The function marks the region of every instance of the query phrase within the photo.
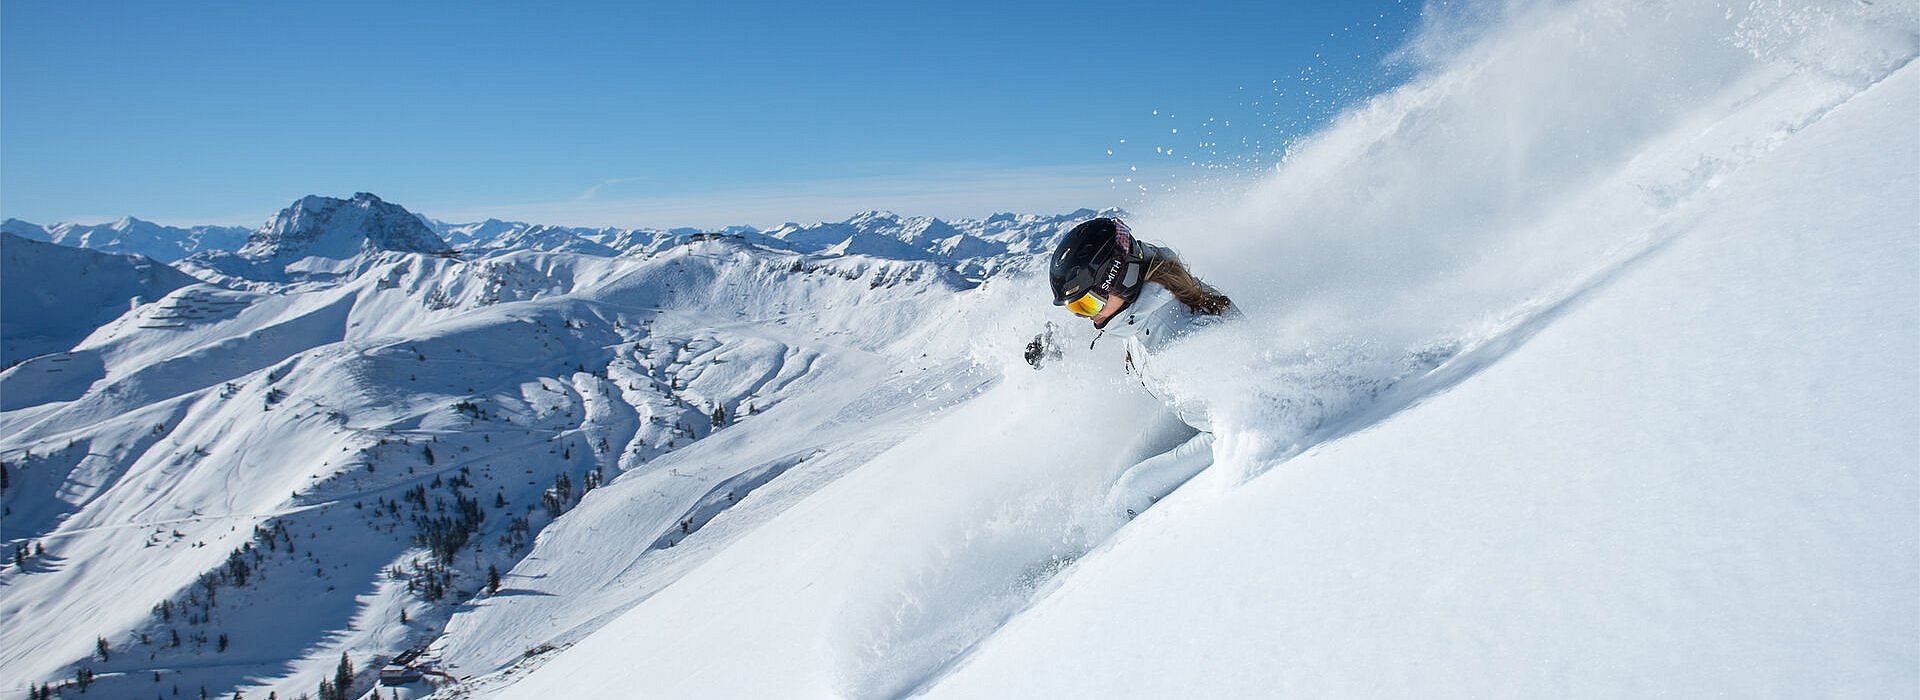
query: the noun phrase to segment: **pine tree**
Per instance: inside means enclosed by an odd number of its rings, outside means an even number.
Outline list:
[[[354,671],[353,666],[346,652],[343,652],[340,663],[336,670],[335,679],[335,690],[339,697],[344,699],[349,696],[353,681]]]
[[[496,566],[490,564],[488,571],[488,588],[490,593],[497,593],[501,585],[500,576]]]
[[[98,637],[96,644],[96,651],[102,662],[108,661],[110,657],[110,649],[109,642],[103,637]]]
[[[723,406],[716,406],[711,417],[712,427],[719,428],[725,425],[726,418]]]

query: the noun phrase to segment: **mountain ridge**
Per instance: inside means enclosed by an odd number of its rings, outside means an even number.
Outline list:
[[[178,264],[203,278],[142,298],[77,341],[1,373],[0,452],[13,484],[4,493],[11,543],[48,550],[0,573],[11,594],[0,606],[12,620],[28,612],[9,603],[39,600],[47,614],[87,614],[118,652],[109,663],[91,664],[74,636],[10,625],[0,665],[46,679],[60,666],[87,665],[113,686],[158,672],[187,683],[232,687],[261,676],[285,693],[312,686],[342,651],[389,656],[438,637],[457,601],[472,600],[490,568],[511,569],[545,525],[620,474],[652,474],[679,499],[688,531],[707,524],[748,490],[828,462],[775,454],[741,465],[708,439],[752,436],[762,426],[869,413],[904,422],[971,364],[951,329],[916,329],[925,312],[978,285],[946,261],[916,250],[907,260],[828,250],[806,252],[756,232],[665,231],[631,238],[623,251],[559,229],[501,230],[506,246],[451,254],[418,233],[427,226],[400,206],[360,199],[375,216],[325,215],[354,201],[303,197],[241,253],[201,253]],[[221,655],[221,635],[296,671],[193,669]],[[436,498],[474,500],[489,517],[448,531],[427,517]],[[111,596],[103,569],[57,565],[72,558],[117,562],[113,571],[140,571],[144,588]],[[831,391],[825,403],[805,398],[807,390],[844,382],[878,387],[863,404]],[[44,252],[123,259],[91,251],[8,240],[7,253]],[[678,542],[681,526],[664,521],[643,542]],[[439,562],[429,541],[482,556]],[[1065,222],[1033,216],[1029,236],[1046,237]],[[369,232],[398,232],[401,250],[384,249]],[[536,243],[544,232],[572,245],[548,250]],[[327,575],[296,574],[318,556]],[[472,539],[464,549],[440,539],[449,532]],[[178,633],[183,646],[142,643]],[[361,595],[385,612],[366,620]],[[930,384],[934,365],[956,370]],[[142,485],[172,484],[157,498]],[[297,599],[309,613],[285,615]],[[338,543],[307,541],[329,531]]]
[[[304,197],[274,216],[235,253],[242,257],[295,259],[305,257],[345,258],[365,252],[382,251],[421,253],[442,253],[450,251],[449,245],[404,207],[388,203],[373,194],[361,192],[346,200],[314,195]]]
[[[204,225],[185,227],[166,226],[132,217],[125,217],[114,222],[95,225],[61,223],[49,228],[12,218],[0,223],[0,229],[26,239],[119,254],[142,255],[162,262],[171,263],[199,252],[237,249],[252,231],[243,227]]]
[[[987,218],[949,221],[935,217],[906,216],[879,210],[858,213],[838,222],[789,223],[764,231],[748,226],[731,226],[711,231],[696,228],[640,229],[566,227],[493,219],[467,224],[451,224],[426,217],[364,191],[346,199],[309,194],[280,211],[236,246],[229,243],[239,229],[154,227],[136,219],[92,227],[64,224],[54,227],[60,232],[140,230],[151,239],[146,247],[170,251],[164,261],[202,280],[225,286],[268,291],[302,286],[339,284],[384,256],[417,254],[486,258],[526,251],[563,252],[595,256],[656,253],[679,245],[723,238],[746,241],[766,249],[825,258],[849,257],[937,264],[975,285],[1000,272],[1031,264],[1031,255],[1054,236],[1091,215],[1124,216],[1125,211],[1083,209],[1056,215],[999,213]],[[127,236],[60,235],[56,243],[95,249],[119,250]],[[7,220],[6,229],[34,238],[52,237],[48,230],[25,221]],[[230,245],[211,248],[220,238],[206,232],[219,230]]]
[[[198,280],[145,256],[120,255],[26,239],[10,231],[0,232],[0,336],[6,340],[0,351],[0,368],[8,368],[35,356],[70,348],[98,327],[145,301],[151,301]]]

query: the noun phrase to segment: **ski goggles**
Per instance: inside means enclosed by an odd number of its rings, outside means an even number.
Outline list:
[[[1067,310],[1081,317],[1092,318],[1096,316],[1102,311],[1106,304],[1102,296],[1090,290],[1081,294],[1064,305]]]

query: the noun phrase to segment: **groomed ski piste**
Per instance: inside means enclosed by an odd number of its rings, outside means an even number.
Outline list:
[[[1505,7],[1496,21],[1456,24],[1440,9],[1401,52],[1420,72],[1296,143],[1276,169],[1244,183],[1150,200],[1126,215],[1136,234],[1177,249],[1201,277],[1231,294],[1243,312],[1126,369],[1124,346],[1049,305],[1039,260],[1061,232],[1095,212],[951,222],[870,214],[835,224],[734,232],[573,232],[492,222],[420,234],[370,196],[295,204],[407,230],[355,249],[251,246],[253,257],[199,253],[175,265],[204,279],[132,308],[65,351],[31,358],[0,375],[0,456],[9,468],[4,539],[46,548],[0,574],[0,694],[90,671],[101,697],[312,693],[348,655],[355,697],[1269,697],[1912,696],[1920,693],[1920,113],[1920,9],[1906,3],[1658,3],[1595,0]],[[1051,323],[1061,354],[1030,368],[1022,350]]]

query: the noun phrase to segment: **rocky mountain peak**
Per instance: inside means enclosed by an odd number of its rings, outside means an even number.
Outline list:
[[[322,257],[344,259],[364,252],[385,251],[435,253],[450,250],[445,241],[405,208],[382,200],[376,195],[362,192],[347,200],[314,195],[302,198],[277,214],[251,236],[239,252],[242,256],[260,258]]]

